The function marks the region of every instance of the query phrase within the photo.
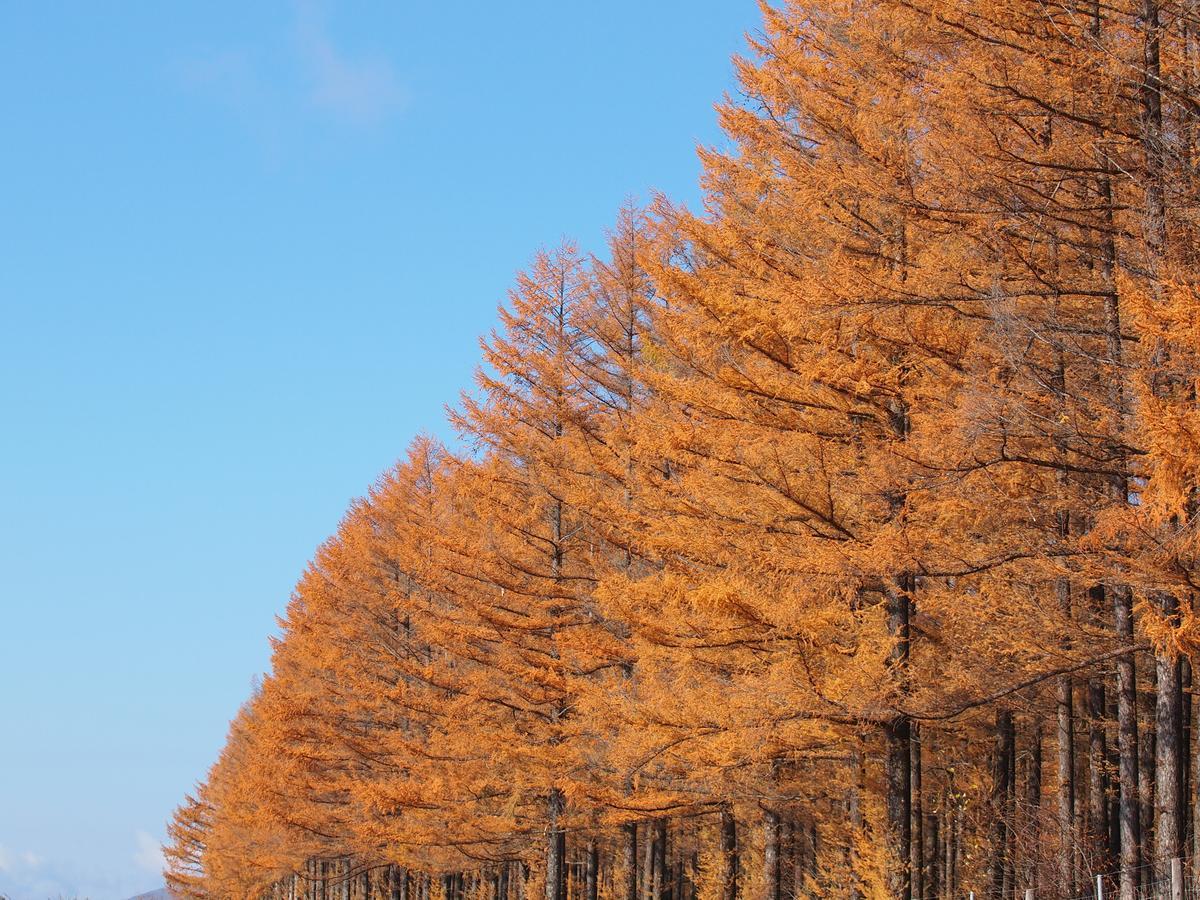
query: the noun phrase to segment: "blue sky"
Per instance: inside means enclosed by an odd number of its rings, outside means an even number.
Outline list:
[[[58,895],[121,898],[159,885],[157,847],[172,807],[213,762],[229,720],[268,661],[267,639],[303,565],[346,508],[421,430],[441,431],[442,409],[469,381],[478,346],[513,275],[538,246],[569,236],[594,249],[622,201],[658,188],[686,201],[696,198],[696,144],[720,141],[711,105],[730,85],[730,57],[759,18],[753,0],[651,0],[475,2],[37,3],[0,3],[0,414],[0,676],[4,739],[0,741],[0,891],[20,900]]]

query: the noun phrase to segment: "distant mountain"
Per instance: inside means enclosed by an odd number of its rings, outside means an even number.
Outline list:
[[[165,887],[160,889],[138,895],[128,900],[171,900],[171,896]]]

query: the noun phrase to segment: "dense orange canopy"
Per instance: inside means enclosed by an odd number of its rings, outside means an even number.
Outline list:
[[[1095,872],[1125,870],[1110,889],[1131,900],[1141,878],[1200,838],[1190,655],[1198,649],[1196,492],[1200,479],[1200,344],[1195,209],[1200,190],[1200,15],[1186,2],[1048,3],[1023,0],[812,0],[763,7],[763,26],[737,64],[741,95],[718,108],[732,150],[703,149],[705,209],[696,213],[659,198],[648,210],[622,209],[603,255],[587,256],[569,243],[537,253],[501,308],[474,387],[448,415],[460,440],[453,449],[423,437],[350,511],[296,586],[266,680],[235,721],[224,754],[170,826],[169,884],[182,897],[427,895],[651,900],[749,896],[1011,897],[1024,887],[1074,897]]]

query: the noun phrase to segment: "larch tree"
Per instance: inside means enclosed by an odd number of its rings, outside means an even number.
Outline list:
[[[169,883],[180,896],[329,900],[528,900],[691,900],[800,897],[913,898],[1076,896],[1110,870],[1122,900],[1134,900],[1200,841],[1200,738],[1190,662],[1200,650],[1195,613],[1200,353],[1195,207],[1200,169],[1200,17],[1190,0],[1090,3],[974,0],[795,0],[763,8],[763,28],[736,63],[740,94],[719,107],[729,150],[702,149],[704,210],[692,213],[666,199],[620,212],[605,253],[590,258],[568,244],[538,255],[517,281],[484,348],[477,386],[448,415],[461,449],[422,439],[350,511],[295,588],[263,687],[236,718],[223,756],[170,825]]]

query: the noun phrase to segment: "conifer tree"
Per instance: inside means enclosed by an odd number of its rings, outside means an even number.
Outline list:
[[[1078,896],[1099,872],[1117,870],[1121,900],[1132,900],[1200,835],[1200,742],[1189,681],[1200,645],[1195,618],[1200,352],[1196,217],[1199,20],[1177,0],[1079,4],[958,0],[795,1],[764,9],[763,29],[736,64],[742,96],[719,109],[729,151],[703,150],[704,214],[658,199],[649,214],[622,209],[604,255],[588,258],[569,244],[537,255],[503,306],[474,391],[449,414],[463,452],[422,439],[350,511],[295,588],[264,683],[234,721],[224,753],[170,826],[169,883],[180,896],[438,900],[546,896],[547,900],[962,896]]]

